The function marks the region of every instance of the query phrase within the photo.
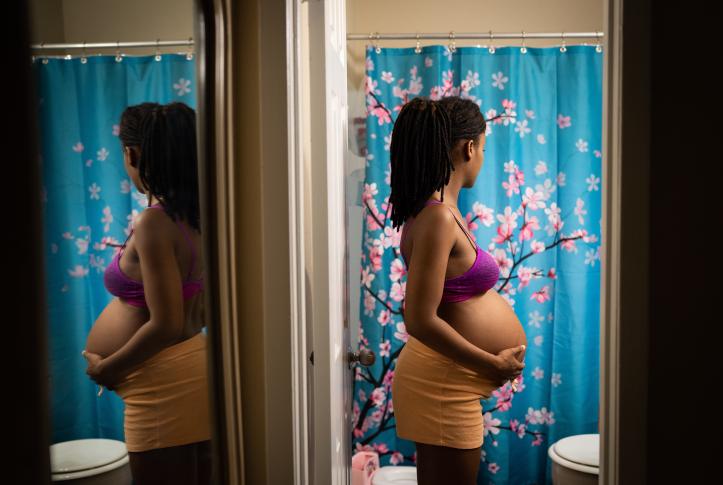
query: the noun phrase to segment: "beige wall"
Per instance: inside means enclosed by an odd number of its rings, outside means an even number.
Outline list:
[[[51,43],[64,42],[65,37],[64,30],[62,0],[31,0],[29,4],[29,12],[31,23],[31,29],[30,36],[31,42],[39,42]]]
[[[193,36],[193,0],[31,0],[31,40],[36,43],[71,42],[106,42],[125,41],[184,40]],[[153,54],[154,48],[126,50],[122,52],[135,55]],[[161,49],[161,52],[182,52],[180,47]],[[100,51],[96,50],[92,52],[114,52],[115,49]]]

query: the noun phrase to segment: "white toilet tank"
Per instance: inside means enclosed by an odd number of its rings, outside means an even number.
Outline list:
[[[52,482],[64,482],[63,485],[132,485],[132,479],[127,450],[124,442],[110,439],[80,439],[53,444],[50,448],[51,474]]]

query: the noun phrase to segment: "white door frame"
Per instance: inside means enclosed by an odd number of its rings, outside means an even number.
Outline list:
[[[605,57],[603,87],[603,145],[602,218],[601,265],[600,342],[601,362],[600,385],[600,483],[616,485],[619,481],[619,458],[617,453],[620,434],[619,424],[620,328],[621,181],[622,23],[623,0],[604,0],[604,39]],[[292,301],[292,333],[295,347],[292,394],[294,407],[294,450],[295,484],[311,485],[309,468],[315,465],[309,462],[309,432],[307,420],[307,393],[306,364],[309,351],[305,344],[306,326],[306,289],[303,232],[305,221],[303,211],[303,157],[301,81],[300,68],[301,59],[300,40],[301,36],[300,7],[302,0],[287,0],[288,26],[287,30],[289,118],[289,156],[290,232],[294,237],[290,238]],[[331,449],[330,436],[315,435],[314,442],[318,450]],[[328,193],[329,203],[344,208],[345,201],[332,189]],[[343,299],[343,285],[337,288],[329,287],[327,295]],[[338,231],[338,235],[343,239],[345,231]],[[328,307],[323,313],[328,314]]]
[[[288,166],[289,218],[290,304],[292,381],[291,398],[292,408],[294,485],[313,485],[313,464],[310,460],[311,455],[309,447],[309,401],[308,356],[310,352],[307,346],[306,270],[304,236],[305,219],[304,214],[304,174],[303,139],[304,127],[302,111],[301,6],[301,2],[297,0],[286,0],[287,100]]]
[[[303,98],[301,0],[287,0],[287,76],[289,151],[289,185],[290,270],[292,294],[291,329],[293,344],[292,393],[294,436],[294,484],[349,484],[350,477],[351,443],[345,437],[350,435],[351,415],[351,372],[347,366],[349,338],[345,291],[346,245],[345,230],[344,161],[347,137],[346,76],[346,27],[345,0],[308,1],[309,22],[318,27],[309,32],[310,56],[310,95],[316,101],[311,112],[311,126],[304,126]],[[306,129],[312,142],[312,161],[310,168],[314,182],[314,187],[305,188],[304,145]],[[307,264],[304,245],[305,212],[313,215],[311,265]],[[304,195],[307,190],[313,190],[310,207],[305,208]],[[311,351],[314,355],[313,372],[307,373]]]

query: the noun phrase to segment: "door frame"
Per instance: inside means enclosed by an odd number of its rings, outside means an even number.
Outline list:
[[[620,299],[621,281],[625,275],[621,272],[622,241],[621,237],[622,163],[622,22],[623,0],[604,0],[604,44],[605,54],[603,89],[603,130],[602,233],[600,255],[601,265],[600,334],[600,468],[599,483],[614,484],[621,482],[618,452],[621,438],[619,393],[622,362],[641,369],[642,374],[647,375],[647,352],[645,348],[638,354],[621,355],[620,323],[621,317]],[[287,33],[289,88],[289,121],[289,155],[290,227],[295,228],[297,237],[290,240],[292,285],[294,298],[291,324],[298,351],[294,362],[292,391],[294,406],[295,445],[295,484],[307,484],[307,471],[303,457],[308,455],[308,431],[305,421],[306,386],[304,337],[306,329],[304,244],[300,229],[304,227],[303,202],[304,187],[303,180],[303,160],[301,117],[302,110],[300,65],[301,59],[300,40],[302,36],[299,9],[302,0],[287,0],[287,11],[290,17]],[[329,295],[344,299],[343,288],[329,288]],[[326,438],[316,436],[315,443]],[[344,204],[344,200],[337,200],[337,204]],[[321,449],[329,447],[328,442]]]

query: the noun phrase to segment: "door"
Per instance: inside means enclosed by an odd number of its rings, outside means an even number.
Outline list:
[[[313,434],[313,483],[343,485],[350,484],[353,367],[359,356],[351,351],[350,332],[349,278],[360,275],[348,272],[348,199],[346,195],[347,114],[346,17],[344,0],[308,1],[309,113],[311,148],[310,164],[311,176],[311,208],[304,213],[314,215],[306,221],[313,226],[312,236],[311,319],[307,324],[313,326],[312,346],[313,357],[312,422],[309,428]],[[374,359],[364,356],[367,365]]]

